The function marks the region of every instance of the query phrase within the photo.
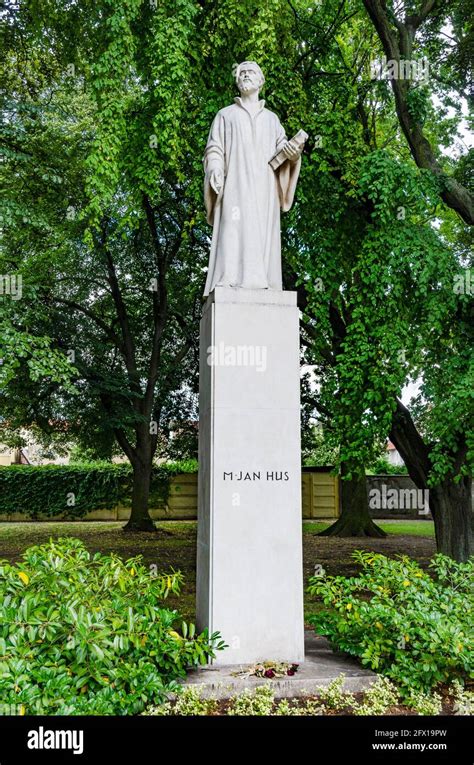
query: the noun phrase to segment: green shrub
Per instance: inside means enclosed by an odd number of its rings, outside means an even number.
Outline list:
[[[276,704],[273,712],[272,713],[273,716],[308,716],[313,713],[308,711],[307,710],[304,705],[299,705],[299,699],[293,699],[284,698]],[[314,714],[318,714],[318,712],[314,712]]]
[[[362,703],[358,704],[354,703],[354,715],[382,715],[386,713],[389,708],[397,704],[399,700],[398,688],[386,677],[377,677],[377,679],[366,692]]]
[[[177,678],[184,677],[189,666],[203,664],[223,645],[217,632],[209,639],[206,632],[196,636],[194,625],[182,624],[178,612],[163,607],[162,602],[170,592],[178,594],[183,579],[180,572],[153,576],[138,557],[124,561],[116,555],[90,554],[80,540],[68,538],[27,549],[20,564],[14,565],[0,560],[0,698],[5,705],[22,705],[26,714],[132,714],[141,712],[147,704],[164,702],[167,693],[178,688]]]
[[[399,688],[386,677],[377,677],[374,683],[362,695],[361,701],[353,693],[343,690],[345,675],[340,675],[325,687],[319,687],[314,698],[275,699],[274,690],[270,683],[252,689],[246,689],[230,698],[225,708],[220,710],[217,700],[201,697],[201,686],[183,686],[174,701],[165,703],[155,707],[148,707],[142,714],[154,716],[189,716],[221,714],[231,716],[318,716],[330,714],[351,714],[357,716],[385,715],[392,708],[400,703]],[[406,696],[404,705],[421,715],[438,715],[442,713],[442,701],[439,694],[411,690]],[[454,714],[473,714],[471,692],[466,692],[458,682],[454,681],[451,689],[454,702]]]
[[[215,714],[219,703],[214,699],[201,698],[201,687],[189,685],[183,688],[179,693],[174,703],[168,701],[158,706],[148,708],[143,714],[153,716],[205,716]]]
[[[386,458],[382,457],[375,461],[366,472],[370,475],[408,475],[408,471],[406,465],[395,465],[390,463]]]
[[[130,464],[113,464],[105,462],[94,462],[81,464],[65,465],[28,466],[19,465],[0,467],[0,515],[22,513],[32,518],[62,516],[73,519],[84,517],[88,512],[99,509],[114,509],[117,505],[130,506],[132,490],[132,469]],[[190,460],[185,462],[154,465],[152,472],[150,495],[150,506],[166,504],[169,493],[170,480],[175,474],[197,472],[197,463]]]
[[[228,711],[228,715],[233,716],[268,716],[272,713],[274,702],[274,693],[272,688],[268,684],[256,687],[253,691],[246,689],[236,696],[232,697]]]
[[[406,705],[413,709],[420,715],[436,716],[440,714],[442,710],[442,699],[440,695],[436,693],[425,693],[421,691],[412,690],[407,696],[405,700]]]
[[[317,691],[317,703],[322,706],[323,710],[342,711],[353,702],[353,696],[351,693],[344,691],[345,675],[341,674],[324,687],[319,687]]]
[[[471,625],[473,570],[473,563],[457,563],[444,555],[436,555],[430,566],[435,577],[423,572],[416,562],[406,556],[394,560],[378,554],[357,551],[352,555],[363,568],[362,575],[353,578],[320,576],[310,578],[309,592],[319,597],[330,610],[323,610],[310,619],[317,633],[328,637],[333,647],[357,657],[366,665],[396,682],[405,698],[413,691],[428,692],[442,682],[448,682],[473,672],[473,638]]]
[[[450,690],[453,697],[453,712],[457,715],[474,715],[474,691],[467,690],[459,680],[455,680],[452,684]]]

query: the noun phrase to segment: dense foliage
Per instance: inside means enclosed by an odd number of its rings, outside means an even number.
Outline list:
[[[374,462],[367,471],[368,474],[383,475],[394,475],[407,474],[407,469],[405,465],[394,464],[390,463],[386,458],[381,457]]]
[[[90,511],[101,509],[114,509],[118,504],[129,508],[132,494],[133,473],[130,464],[89,463],[73,465],[13,466],[0,468],[0,515],[22,513],[32,518],[62,516],[73,519],[84,517]],[[168,497],[171,477],[182,473],[197,472],[197,463],[192,460],[153,466],[150,497],[150,505],[164,506]]]
[[[353,578],[324,576],[311,577],[309,592],[321,599],[328,608],[310,618],[318,634],[326,635],[333,646],[359,658],[363,664],[395,681],[407,696],[414,691],[428,692],[439,684],[470,676],[474,673],[474,647],[472,626],[474,563],[456,563],[446,556],[436,555],[430,566],[432,576],[406,555],[395,561],[379,554],[357,551],[353,556],[362,567],[362,574]]]
[[[6,246],[0,255],[0,274],[23,277],[23,299],[0,299],[0,326],[7,328],[7,348],[23,348],[23,356],[1,352],[4,417],[10,427],[38,426],[46,432],[67,420],[69,435],[107,455],[115,442],[135,466],[135,528],[146,522],[150,465],[162,435],[174,418],[195,419],[198,382],[197,339],[210,230],[205,222],[202,195],[202,156],[212,117],[236,95],[233,72],[239,60],[256,58],[267,76],[262,96],[291,135],[302,127],[309,133],[294,207],[282,220],[284,288],[297,289],[303,320],[304,362],[314,366],[317,380],[316,415],[347,479],[360,476],[377,455],[378,443],[390,434],[418,487],[429,488],[439,549],[463,560],[473,551],[470,527],[470,477],[473,461],[473,384],[471,290],[472,240],[472,150],[467,145],[465,126],[468,121],[472,21],[461,0],[438,3],[355,0],[267,0],[200,0],[117,0],[5,2],[1,68],[5,84],[1,177],[6,190],[1,211]],[[388,80],[374,66],[383,57],[429,62],[428,77]],[[401,407],[402,390],[413,380],[420,381],[419,394],[407,410]],[[45,347],[51,347],[50,365],[41,365]],[[461,506],[458,526],[451,534],[451,520]],[[74,390],[63,379],[72,370]]]
[[[143,565],[139,557],[124,561],[116,555],[90,554],[78,539],[60,539],[40,546],[29,547],[23,555],[21,562],[15,565],[0,560],[0,698],[5,705],[20,706],[25,714],[131,714],[141,712],[146,704],[163,702],[167,692],[177,689],[177,679],[185,676],[187,667],[205,663],[222,644],[217,633],[209,639],[206,633],[196,634],[194,625],[182,622],[178,613],[162,605],[169,592],[178,594],[183,580],[180,572],[156,575]]]

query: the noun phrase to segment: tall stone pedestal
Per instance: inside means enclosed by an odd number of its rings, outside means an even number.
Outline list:
[[[197,627],[220,632],[229,648],[217,653],[216,664],[238,664],[270,659],[299,662],[304,659],[300,429],[299,314],[296,305],[296,293],[216,287],[206,302],[201,323],[200,350],[199,491],[197,573]]]

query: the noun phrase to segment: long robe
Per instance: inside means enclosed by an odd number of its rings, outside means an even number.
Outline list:
[[[238,96],[233,104],[220,110],[216,115],[211,127],[203,160],[205,173],[204,196],[208,223],[213,226],[213,231],[207,279],[204,293],[205,297],[218,285],[257,289],[282,290],[280,226],[280,209],[285,212],[291,208],[301,163],[300,156],[296,162],[286,160],[275,172],[268,163],[287,141],[285,132],[276,114],[265,108],[265,101],[259,100],[257,112],[252,116]],[[225,177],[223,187],[218,196],[210,184],[211,172],[218,167]]]

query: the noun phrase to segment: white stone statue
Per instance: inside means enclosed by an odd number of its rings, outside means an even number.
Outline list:
[[[236,82],[241,96],[235,98],[235,103],[220,110],[212,123],[203,160],[205,173],[204,194],[208,222],[213,228],[209,265],[204,295],[208,295],[217,286],[228,286],[241,288],[282,290],[280,227],[280,209],[287,212],[291,207],[300,170],[303,143],[288,139],[277,115],[265,108],[265,100],[259,100],[259,92],[265,80],[261,69],[254,61],[244,61],[237,67]],[[283,162],[275,170],[269,163],[279,151],[283,152]]]

